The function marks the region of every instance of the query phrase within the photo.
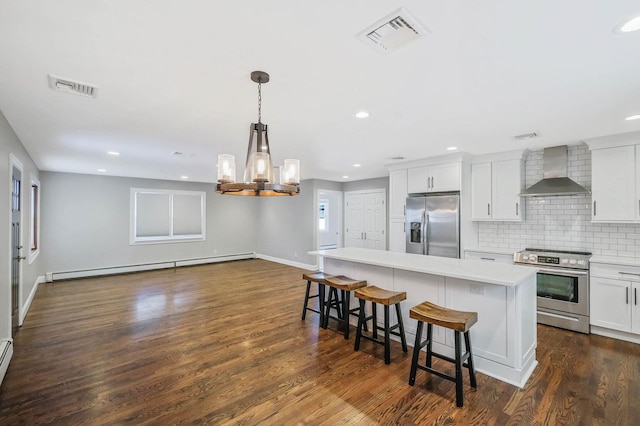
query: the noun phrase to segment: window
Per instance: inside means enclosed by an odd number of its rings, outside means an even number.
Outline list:
[[[318,211],[319,222],[318,227],[319,231],[328,232],[328,212],[329,204],[328,200],[319,200],[319,213]]]
[[[39,253],[40,243],[40,182],[31,174],[30,213],[30,248],[29,261],[30,263],[36,258]]]
[[[131,188],[130,244],[136,244],[205,240],[205,220],[206,216],[205,205],[206,196],[205,192]]]

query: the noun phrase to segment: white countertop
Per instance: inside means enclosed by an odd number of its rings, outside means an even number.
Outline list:
[[[537,267],[523,266],[464,259],[456,259],[415,254],[411,254],[360,248],[340,248],[338,249],[313,251],[308,254],[334,259],[354,262],[442,276],[506,286],[515,286],[527,281],[538,271]]]
[[[492,254],[496,254],[509,255],[513,257],[514,253],[515,253],[521,250],[519,249],[496,248],[494,247],[468,247],[464,249],[465,252],[469,251],[483,253]]]
[[[589,263],[600,263],[631,266],[636,266],[640,267],[640,258],[629,257],[615,256],[610,256],[594,255],[590,257]]]

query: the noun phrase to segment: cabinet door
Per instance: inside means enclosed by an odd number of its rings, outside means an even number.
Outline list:
[[[425,193],[430,191],[430,186],[431,178],[429,169],[426,167],[408,168],[407,175],[407,180],[408,178],[407,187],[408,193]]]
[[[401,170],[394,170],[390,172],[390,184],[389,182],[390,189],[390,203],[389,207],[390,213],[390,219],[404,219],[406,198],[408,193],[407,190],[407,169]]]
[[[461,167],[459,162],[454,163],[440,164],[438,165],[430,166],[431,174],[430,192],[435,192],[460,191],[460,175]]]
[[[617,280],[605,278],[591,277],[590,284],[590,323],[593,325],[627,332],[631,330],[631,307],[630,282],[622,280]]]
[[[406,252],[406,242],[405,223],[404,219],[390,219],[389,224],[389,251],[398,252],[402,253]]]
[[[472,220],[487,220],[491,219],[491,197],[492,185],[491,181],[492,171],[491,163],[483,163],[479,164],[472,164],[471,169],[471,210]]]
[[[636,173],[636,196],[634,200],[634,208],[636,211],[636,220],[640,220],[640,145],[636,145],[635,149],[636,153],[636,169],[635,167]]]
[[[506,161],[497,161],[492,163],[492,220],[521,220],[522,214],[521,198],[519,195],[522,189],[521,168],[521,160],[508,160]]]
[[[633,333],[640,334],[640,283],[632,283],[631,290],[630,299],[632,314],[632,321],[631,330]]]
[[[627,221],[634,220],[637,216],[636,211],[635,168],[636,158],[634,146],[623,146],[614,148],[598,149],[592,151],[592,221]]]

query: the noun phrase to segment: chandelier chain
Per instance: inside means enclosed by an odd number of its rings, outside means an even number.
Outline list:
[[[258,122],[261,122],[261,104],[262,100],[261,91],[261,82],[259,82],[258,85]]]

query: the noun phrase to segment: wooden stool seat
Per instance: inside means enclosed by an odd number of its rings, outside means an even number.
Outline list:
[[[307,281],[305,295],[302,312],[302,320],[306,320],[306,314],[307,310],[318,313],[320,316],[320,323],[321,327],[324,323],[325,288],[326,280],[332,276],[320,271],[316,271],[314,272],[306,272],[302,274],[303,279]],[[308,306],[308,300],[314,298],[318,298],[318,309]],[[311,282],[316,282],[318,286],[318,290],[316,294],[310,294]]]
[[[384,289],[374,286],[368,286],[357,289],[354,294],[359,300],[359,317],[354,350],[359,351],[361,338],[367,339],[384,346],[385,350],[385,364],[390,364],[390,334],[400,337],[404,353],[408,352],[400,307],[400,302],[406,299],[406,292],[397,292]],[[384,305],[384,327],[383,325],[384,336],[383,340],[378,339],[377,309],[376,304],[380,304]],[[391,327],[389,308],[391,306],[395,306],[397,319],[397,323]],[[362,330],[369,320],[372,320],[372,336],[363,334]],[[366,300],[372,303],[372,312],[371,316],[366,316],[365,307]]]
[[[344,338],[349,339],[349,319],[350,315],[359,316],[359,307],[354,308],[350,308],[350,296],[352,291],[368,286],[366,280],[356,280],[342,275],[325,278],[325,284],[329,286],[329,294],[328,299],[325,303],[324,322],[323,328],[327,328],[329,318],[334,319],[344,326]],[[331,309],[336,309],[337,316],[330,316]],[[341,294],[341,298],[338,294],[339,290]]]
[[[396,292],[384,289],[374,286],[368,286],[356,290],[354,294],[357,298],[366,300],[375,303],[382,304],[387,306],[396,304],[406,299],[406,292]]]
[[[458,311],[442,307],[426,301],[410,309],[410,318],[440,326],[460,332],[467,332],[477,321],[477,312],[472,312]]]
[[[456,383],[456,407],[463,407],[462,367],[469,369],[470,383],[473,388],[477,388],[475,370],[473,365],[472,350],[470,341],[469,330],[477,321],[477,312],[458,311],[433,304],[427,301],[410,309],[410,318],[416,319],[418,323],[409,380],[409,385],[414,386],[417,369],[423,370]],[[455,359],[432,351],[433,325],[444,327],[454,331],[454,349]],[[436,370],[432,368],[432,360],[433,356],[455,364],[455,375],[452,376]],[[419,364],[419,356],[421,349],[426,346],[426,360],[424,365]],[[427,339],[422,340],[423,323],[427,323]],[[461,333],[464,337],[466,352],[462,354],[461,339]]]

